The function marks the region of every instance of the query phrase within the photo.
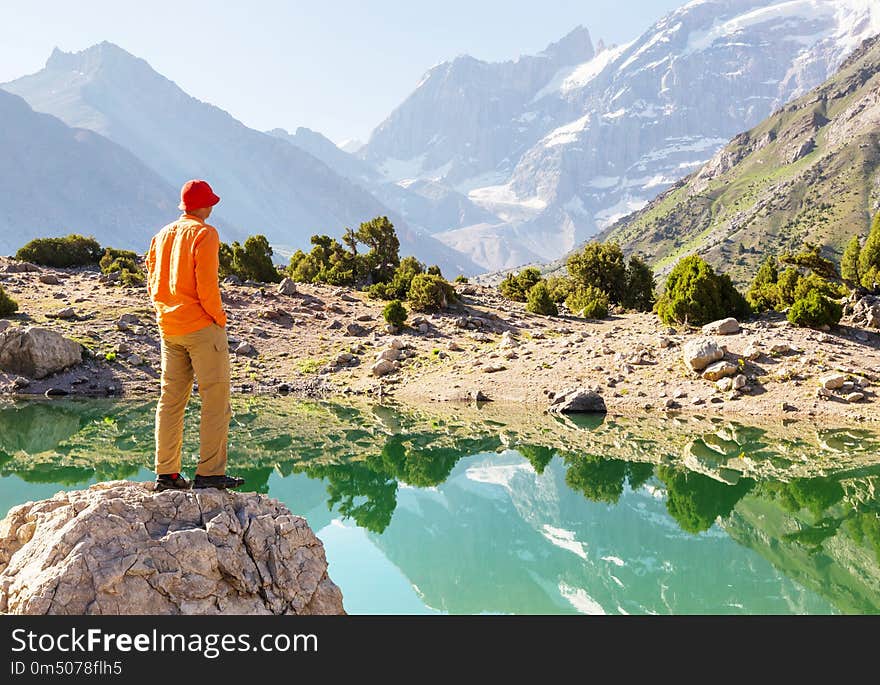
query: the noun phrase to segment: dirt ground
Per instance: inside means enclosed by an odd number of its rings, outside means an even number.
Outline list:
[[[653,314],[618,314],[601,321],[527,314],[523,305],[505,300],[494,289],[476,285],[458,285],[461,303],[439,315],[411,315],[406,328],[396,334],[388,333],[381,314],[384,303],[348,289],[298,284],[296,295],[282,295],[274,285],[223,283],[223,299],[228,315],[234,393],[284,393],[324,397],[355,395],[417,403],[487,400],[546,409],[553,395],[573,386],[599,391],[610,411],[621,413],[673,411],[715,415],[810,418],[844,422],[880,422],[877,387],[880,382],[880,332],[843,325],[827,333],[792,327],[778,315],[743,323],[740,334],[714,337],[748,382],[740,391],[722,390],[688,370],[682,358],[682,346],[702,332],[667,328]],[[54,329],[83,344],[87,351],[82,364],[43,380],[24,379],[0,372],[0,391],[7,395],[67,394],[89,396],[158,396],[160,367],[158,331],[145,287],[128,288],[100,282],[97,270],[43,269],[27,273],[0,272],[0,283],[19,304],[19,312],[8,319],[12,325],[39,325]],[[846,386],[819,397],[820,379],[835,372],[847,375]],[[379,378],[372,372],[377,356],[385,352],[394,369]],[[754,362],[742,359],[741,354],[751,342],[764,351]],[[857,401],[844,399],[856,389],[863,397]],[[790,348],[771,353],[773,346]]]

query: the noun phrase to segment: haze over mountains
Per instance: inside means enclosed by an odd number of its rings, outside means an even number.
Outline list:
[[[581,26],[537,55],[491,64],[464,55],[430,69],[412,93],[376,129],[368,142],[337,146],[318,132],[303,128],[262,132],[251,130],[219,108],[192,98],[145,62],[108,42],[74,54],[54,51],[43,70],[0,86],[24,98],[34,110],[54,115],[69,127],[68,139],[83,139],[77,129],[89,129],[93,145],[106,150],[123,148],[129,155],[117,174],[112,160],[97,157],[65,168],[61,150],[20,156],[21,173],[0,191],[0,230],[31,233],[100,232],[116,226],[117,242],[141,247],[170,214],[162,204],[158,224],[150,207],[172,187],[171,216],[180,181],[193,177],[210,178],[225,201],[217,215],[226,220],[227,240],[263,232],[282,254],[307,246],[310,234],[341,235],[343,229],[382,214],[390,216],[401,236],[402,252],[441,266],[450,277],[553,260],[647,204],[681,178],[700,168],[737,134],[755,126],[780,107],[828,79],[862,40],[880,32],[880,4],[872,0],[693,0],[663,18],[630,44],[606,47]],[[54,168],[84,184],[71,206],[46,206],[39,217],[29,214],[15,183]],[[79,209],[101,204],[100,173],[128,179],[133,187],[155,187],[133,204],[127,224],[105,207],[101,219]],[[32,134],[23,128],[15,140],[28,141]]]
[[[22,98],[0,90],[0,191],[0,252],[13,253],[31,238],[75,230],[92,233],[99,241],[123,248],[139,249],[145,246],[140,236],[147,236],[176,212],[175,189],[124,148],[91,131],[71,128],[52,116],[34,112]]]
[[[396,225],[404,253],[413,253],[454,273],[475,271],[470,261],[429,237],[418,235],[367,191],[345,179],[309,153],[278,138],[248,128],[220,109],[191,97],[143,61],[107,41],[73,55],[55,50],[42,71],[3,85],[4,89],[23,97],[35,110],[52,114],[70,126],[89,129],[125,147],[175,188],[188,178],[209,178],[224,200],[219,215],[241,229],[230,238],[240,238],[242,234],[264,233],[274,245],[291,249],[308,247],[310,235],[317,233],[341,234],[343,229],[379,215],[389,215]]]

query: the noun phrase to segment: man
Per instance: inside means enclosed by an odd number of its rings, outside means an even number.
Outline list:
[[[161,393],[156,412],[155,441],[156,491],[189,489],[190,485],[180,472],[185,409],[191,394],[194,375],[202,402],[200,432],[200,457],[192,488],[235,488],[244,484],[243,479],[226,476],[228,429],[230,418],[230,367],[226,329],[227,318],[222,305],[219,284],[219,236],[217,230],[205,222],[220,199],[205,180],[190,180],[182,187],[180,208],[184,213],[177,221],[165,227],[152,239],[146,262],[150,297],[156,311],[161,335]]]

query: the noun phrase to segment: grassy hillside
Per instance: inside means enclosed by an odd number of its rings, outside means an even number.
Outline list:
[[[838,259],[847,240],[856,234],[867,234],[872,215],[880,208],[880,35],[865,42],[829,81],[781,109],[755,128],[736,137],[699,171],[678,183],[641,211],[623,218],[600,235],[599,240],[618,241],[626,252],[644,252],[658,273],[665,274],[679,258],[695,252],[724,269],[739,283],[749,282],[763,255],[796,249],[806,240],[829,244],[828,255]]]

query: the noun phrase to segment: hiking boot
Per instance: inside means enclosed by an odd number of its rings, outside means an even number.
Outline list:
[[[214,488],[219,489],[232,489],[237,488],[243,485],[245,481],[241,478],[231,477],[226,475],[210,476],[203,476],[196,474],[192,488],[197,489]]]
[[[166,474],[158,475],[155,483],[154,492],[161,492],[167,490],[188,490],[191,486],[189,482],[179,473],[172,474]]]

